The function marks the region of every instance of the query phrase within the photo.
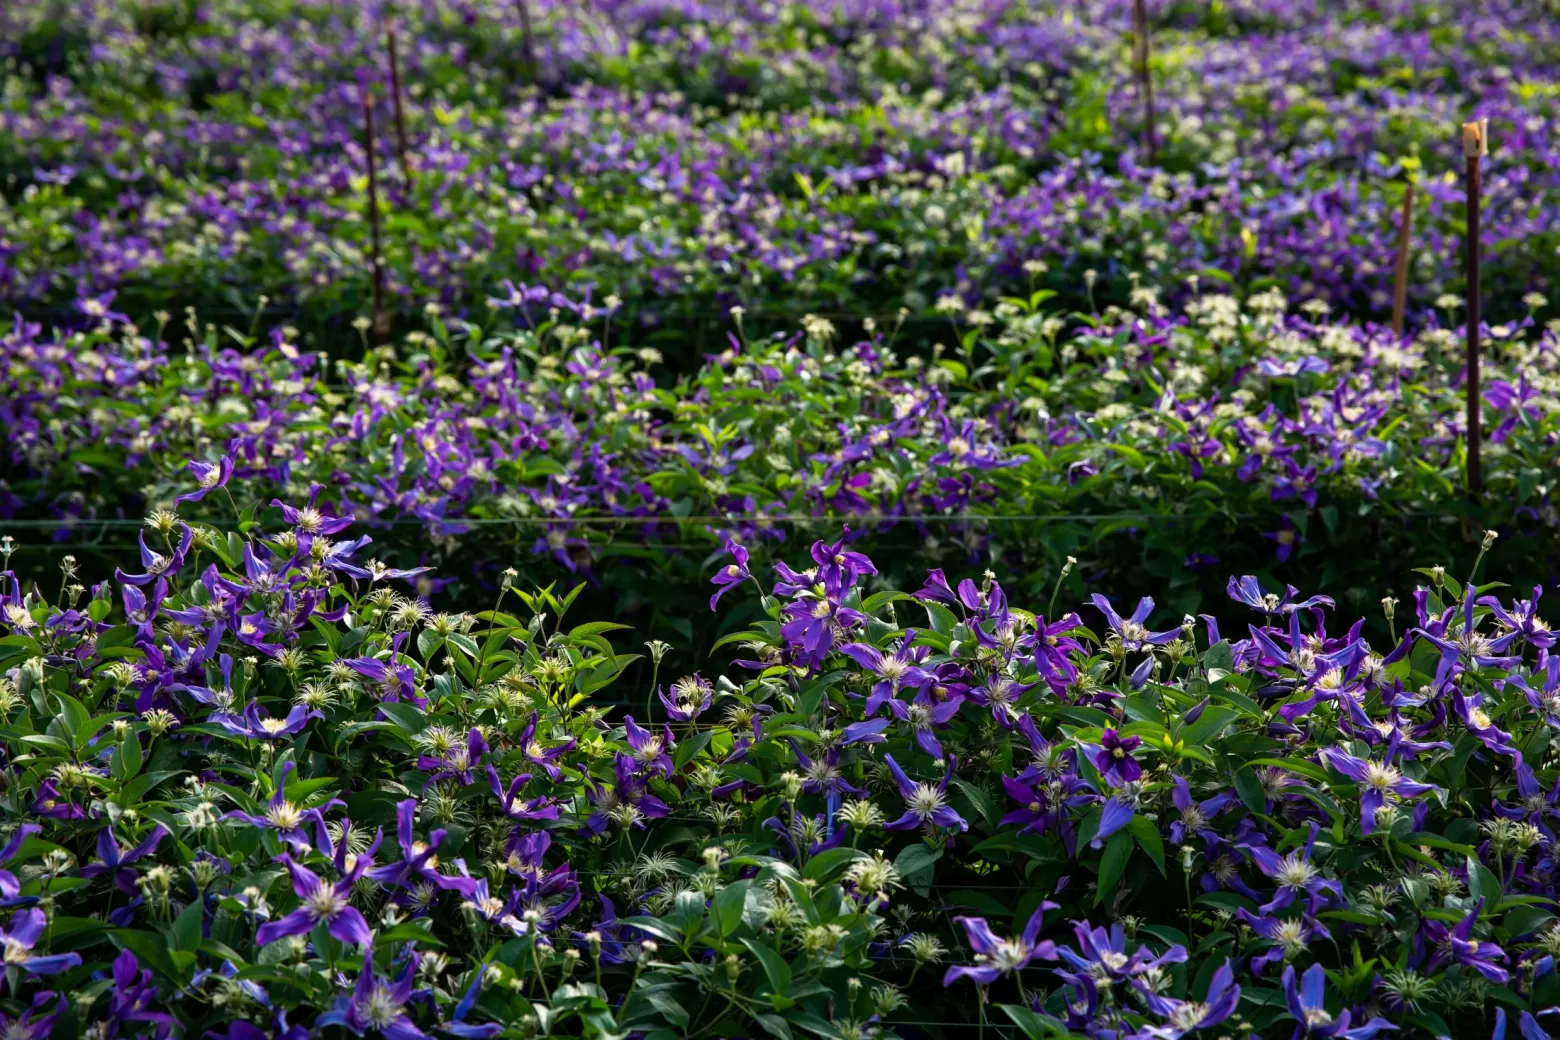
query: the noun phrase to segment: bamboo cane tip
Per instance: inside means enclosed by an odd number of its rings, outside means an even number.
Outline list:
[[[1461,127],[1463,151],[1464,156],[1469,158],[1486,156],[1488,152],[1488,121],[1486,117],[1477,121],[1464,122]]]

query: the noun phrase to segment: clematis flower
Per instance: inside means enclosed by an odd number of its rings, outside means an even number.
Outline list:
[[[404,699],[424,709],[428,708],[428,702],[417,690],[415,676],[410,667],[373,658],[346,659],[345,664],[356,672],[378,685],[378,695],[382,701],[398,702]]]
[[[234,458],[225,455],[215,464],[192,460],[187,463],[187,468],[197,482],[197,490],[175,497],[175,504],[199,501],[212,491],[226,486],[233,473],[234,467]]]
[[[968,824],[947,801],[946,791],[957,764],[956,760],[950,756],[945,774],[940,783],[912,782],[890,755],[885,755],[885,762],[896,782],[900,793],[906,804],[906,811],[898,818],[883,825],[888,830],[905,830],[920,826],[951,827],[963,831],[968,830]]]
[[[43,1040],[53,1035],[53,1028],[56,1020],[66,1009],[66,997],[46,990],[34,994],[28,1007],[13,1017],[0,1010],[0,1035],[11,1040]],[[52,1010],[46,1010],[51,1001],[54,1005]]]
[[[926,648],[912,649],[913,633],[909,633],[898,649],[887,652],[864,643],[847,643],[838,648],[842,653],[878,677],[869,694],[863,709],[863,715],[872,717],[883,704],[896,698],[901,688],[917,691],[924,689],[934,681],[933,674],[921,668],[920,663],[927,655]]]
[[[581,829],[587,836],[601,833],[610,821],[625,827],[645,828],[644,820],[665,817],[670,813],[669,807],[656,796],[648,792],[645,780],[640,776],[634,759],[620,753],[614,759],[614,783],[609,787],[587,774],[584,778],[588,795],[594,807]]]
[[[373,863],[367,856],[359,857],[347,874],[335,882],[325,880],[284,853],[279,859],[289,872],[294,890],[302,905],[280,919],[260,925],[256,935],[256,945],[264,946],[279,939],[308,932],[323,923],[331,936],[344,943],[366,947],[372,939],[367,923],[360,912],[349,903],[352,887]]]
[[[56,782],[53,778],[48,778],[41,783],[37,795],[29,807],[29,812],[37,816],[56,819],[84,819],[87,813],[83,807],[71,801],[59,792]]]
[[[1450,963],[1456,963],[1472,969],[1495,985],[1504,985],[1510,980],[1509,972],[1502,966],[1506,959],[1506,952],[1494,942],[1473,938],[1473,930],[1479,919],[1484,903],[1482,896],[1463,919],[1450,929],[1441,921],[1427,920],[1421,924],[1422,933],[1416,937],[1416,942],[1428,946],[1433,952],[1428,969],[1435,971]]]
[[[302,808],[285,797],[285,781],[297,764],[290,759],[283,762],[275,782],[275,792],[261,815],[257,816],[240,810],[232,810],[223,815],[222,820],[235,820],[260,828],[274,831],[300,855],[306,855],[313,850],[303,826],[309,822],[322,823],[321,809],[345,805],[334,798],[323,807]]]
[[[733,558],[734,563],[721,567],[709,581],[719,587],[709,600],[709,606],[712,611],[716,610],[719,600],[729,591],[751,577],[749,569],[749,554],[746,548],[728,537],[725,542],[725,551]]]
[[[1454,710],[1474,736],[1488,748],[1496,753],[1506,755],[1517,755],[1517,750],[1511,743],[1511,734],[1499,728],[1484,709],[1482,691],[1466,696],[1459,687],[1453,691],[1452,699]]]
[[[40,825],[28,823],[20,826],[0,851],[0,909],[6,909],[17,906],[30,905],[39,901],[37,897],[23,897],[20,892],[20,883],[15,874],[4,868],[18,853],[28,839],[42,831]],[[0,1036],[4,1036],[4,1032],[0,1029]]]
[[[472,770],[481,764],[481,758],[490,750],[477,727],[470,727],[464,744],[457,744],[449,749],[442,759],[420,754],[416,762],[417,769],[430,772],[427,784],[431,784],[443,779],[456,779],[464,786],[473,783]]]
[[[1131,617],[1124,619],[1119,616],[1106,598],[1095,593],[1092,597],[1093,604],[1105,617],[1110,628],[1118,638],[1122,646],[1130,651],[1138,651],[1147,647],[1167,644],[1180,636],[1180,628],[1157,633],[1150,632],[1144,623],[1155,607],[1152,597],[1141,597]]]
[[[288,739],[300,733],[311,719],[323,719],[322,714],[303,705],[295,705],[284,718],[277,718],[261,712],[257,702],[250,702],[241,716],[219,713],[212,716],[210,721],[232,734],[255,740],[270,741]]]
[[[673,698],[668,698],[665,693],[658,690],[657,695],[669,721],[688,722],[696,719],[711,706],[714,690],[708,681],[698,674],[682,678],[672,685]]]
[[[1092,757],[1093,763],[1105,779],[1115,787],[1139,780],[1142,775],[1141,765],[1132,757],[1131,752],[1143,744],[1141,738],[1136,736],[1120,737],[1115,728],[1105,728],[1099,749]]]
[[[1400,798],[1413,798],[1439,789],[1434,786],[1405,778],[1397,767],[1387,762],[1364,761],[1337,748],[1326,748],[1319,753],[1322,760],[1340,773],[1361,785],[1361,833],[1367,835],[1373,833],[1377,825],[1377,813],[1390,802]]]
[[[516,776],[505,789],[496,770],[492,765],[487,765],[486,771],[491,791],[499,800],[501,809],[509,818],[519,820],[556,820],[560,818],[561,810],[554,800],[547,796],[540,796],[527,801],[518,797],[521,790],[531,778],[531,774],[523,773]]]
[[[163,825],[157,824],[140,843],[127,851],[120,848],[112,833],[112,827],[105,827],[98,832],[96,843],[98,860],[79,868],[81,877],[95,877],[106,873],[111,874],[115,887],[122,893],[133,896],[137,894],[138,873],[129,865],[154,852],[168,832]]]
[[[1057,975],[1076,986],[1083,977],[1100,982],[1124,983],[1147,971],[1186,961],[1189,955],[1183,946],[1174,945],[1157,957],[1144,945],[1129,956],[1126,952],[1125,926],[1118,922],[1107,929],[1103,927],[1090,928],[1086,922],[1074,922],[1074,931],[1078,949],[1057,946],[1057,954],[1074,971],[1070,972],[1058,970]]]
[[[625,739],[633,753],[632,758],[637,768],[647,773],[659,772],[665,778],[670,779],[674,769],[672,761],[667,751],[676,746],[669,726],[665,727],[662,734],[656,734],[636,724],[631,715],[624,718]]]
[[[142,586],[150,584],[167,575],[175,573],[180,569],[193,543],[193,531],[188,525],[181,522],[179,543],[170,556],[153,551],[146,543],[146,535],[144,527],[139,535],[140,554],[144,573],[131,575],[116,568],[115,579],[124,584]]]
[[[486,1040],[502,1033],[505,1027],[497,1023],[489,1023],[480,1025],[467,1023],[466,1019],[473,1009],[486,974],[485,970],[477,970],[472,973],[472,979],[461,999],[457,1004],[448,1021],[438,1023],[436,1027],[439,1031],[468,1040]]]
[[[1288,960],[1305,951],[1312,940],[1318,938],[1331,938],[1330,933],[1317,919],[1305,914],[1297,918],[1281,918],[1269,915],[1259,917],[1240,907],[1235,915],[1258,936],[1274,943],[1269,949],[1253,957],[1251,961],[1252,971],[1260,975],[1267,964]]]
[[[1276,883],[1277,890],[1273,898],[1260,908],[1264,914],[1288,907],[1301,892],[1308,896],[1307,912],[1313,916],[1324,906],[1328,897],[1343,901],[1343,889],[1339,882],[1323,878],[1310,857],[1320,828],[1312,821],[1306,845],[1282,857],[1263,844],[1246,844],[1240,846],[1262,872]]]
[[[415,840],[414,829],[417,804],[416,799],[406,799],[397,804],[397,841],[402,854],[400,861],[373,868],[366,874],[369,879],[387,887],[399,889],[396,899],[397,903],[419,912],[425,911],[440,889],[454,891],[469,897],[476,883],[467,877],[445,875],[438,870],[438,850],[448,834],[442,827],[431,831],[426,842]]]
[[[552,782],[558,782],[562,776],[561,770],[555,762],[576,745],[575,738],[571,737],[561,744],[550,747],[543,747],[536,738],[539,717],[537,712],[533,711],[524,729],[516,742],[521,749],[524,760],[541,768]]]
[[[967,978],[979,984],[986,985],[1005,975],[1020,971],[1034,960],[1055,961],[1058,957],[1054,941],[1037,941],[1045,911],[1059,909],[1059,904],[1043,900],[1029,920],[1020,936],[1007,939],[996,937],[984,918],[957,916],[953,920],[963,927],[978,962],[976,966],[951,966],[945,974],[942,984],[946,987],[963,978]]]
[[[1296,983],[1296,972],[1293,965],[1286,966],[1282,979],[1289,1011],[1295,1022],[1297,1036],[1305,1036],[1343,1040],[1366,1040],[1382,1030],[1397,1030],[1396,1026],[1379,1017],[1372,1018],[1364,1025],[1350,1028],[1351,1014],[1346,1008],[1335,1017],[1325,1008],[1325,968],[1320,964],[1313,964],[1306,971],[1298,987]]]
[[[817,565],[818,573],[826,587],[833,591],[841,592],[855,584],[860,577],[879,574],[877,568],[865,554],[844,548],[851,529],[846,525],[842,530],[842,537],[835,543],[826,543],[821,540],[814,542],[810,554]]]
[[[1227,960],[1215,973],[1211,980],[1204,1001],[1180,1000],[1163,996],[1137,982],[1137,987],[1148,1009],[1163,1020],[1163,1024],[1146,1028],[1145,1032],[1155,1040],[1178,1040],[1188,1033],[1218,1025],[1233,1014],[1239,1002],[1241,986],[1234,984],[1234,974]]]
[[[375,1030],[388,1040],[427,1040],[427,1034],[416,1026],[406,1009],[412,998],[413,981],[415,964],[409,962],[395,982],[378,976],[374,968],[371,947],[365,947],[362,970],[350,995],[341,995],[333,1009],[316,1018],[315,1030],[332,1025],[339,1026],[358,1036]]]
[[[1040,674],[1054,692],[1060,693],[1068,689],[1076,680],[1078,672],[1069,655],[1084,652],[1079,641],[1065,634],[1082,626],[1082,619],[1075,613],[1070,613],[1048,624],[1043,616],[1036,619],[1035,663]]]
[[[1231,577],[1226,585],[1226,593],[1230,598],[1266,615],[1286,614],[1318,606],[1335,607],[1335,601],[1330,597],[1319,595],[1296,601],[1299,591],[1293,586],[1287,586],[1283,596],[1265,592],[1255,576],[1247,575],[1239,578]]]
[[[32,949],[47,929],[48,921],[44,911],[36,906],[16,911],[7,926],[0,930],[0,947],[3,947],[4,963],[9,968],[16,968],[34,975],[56,974],[80,965],[83,959],[76,952],[51,955],[33,955]]]
[[[322,512],[317,506],[319,495],[326,488],[321,484],[315,484],[310,487],[309,503],[301,509],[293,507],[276,499],[271,502],[272,507],[280,509],[286,523],[296,529],[299,534],[318,535],[331,535],[341,532],[353,524],[352,517],[334,517]]]
[[[1514,767],[1519,804],[1510,808],[1496,801],[1492,802],[1492,810],[1498,815],[1508,819],[1525,819],[1536,827],[1553,842],[1556,834],[1548,821],[1560,818],[1560,779],[1560,775],[1548,793],[1544,792],[1532,768],[1528,766],[1520,752],[1514,754]],[[5,859],[0,853],[0,863]]]
[[[1180,819],[1172,822],[1170,829],[1170,838],[1173,844],[1182,844],[1189,833],[1195,833],[1205,838],[1215,836],[1209,828],[1212,820],[1235,802],[1234,796],[1227,791],[1198,802],[1193,799],[1188,783],[1184,777],[1175,774],[1172,778],[1172,800],[1180,815]]]

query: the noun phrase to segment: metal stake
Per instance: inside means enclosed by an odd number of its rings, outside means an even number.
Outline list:
[[[1462,124],[1462,141],[1466,164],[1466,202],[1467,232],[1465,242],[1466,281],[1467,419],[1467,484],[1469,492],[1476,495],[1483,491],[1480,461],[1481,431],[1480,364],[1480,159],[1487,154],[1487,119]]]

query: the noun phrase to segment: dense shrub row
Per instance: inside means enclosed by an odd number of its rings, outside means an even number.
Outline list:
[[[504,278],[621,297],[620,323],[649,322],[672,362],[685,372],[717,344],[726,306],[742,304],[766,331],[809,312],[891,316],[906,306],[918,342],[939,334],[933,305],[948,293],[987,308],[1045,267],[1045,283],[1082,307],[1084,270],[1096,271],[1098,300],[1126,301],[1132,276],[1177,295],[1190,275],[1324,299],[1360,318],[1387,313],[1396,217],[1409,178],[1420,183],[1410,292],[1417,312],[1461,281],[1460,119],[1489,116],[1496,148],[1484,171],[1488,312],[1501,321],[1519,317],[1524,292],[1553,290],[1559,186],[1553,160],[1556,23],[1519,2],[1148,3],[1155,36],[1156,155],[1144,150],[1139,98],[1126,61],[1129,0],[729,4],[432,0],[399,10],[305,0],[73,5],[19,0],[0,14],[0,298],[61,320],[78,299],[118,290],[120,307],[146,323],[155,309],[230,305],[235,325],[263,298],[312,332],[368,314],[371,282],[361,91],[375,96],[385,259],[391,305],[412,318],[430,298],[479,321]],[[398,16],[407,146],[398,146],[382,24]],[[525,59],[521,7],[531,10],[533,63]]]
[[[1255,571],[1352,599],[1356,611],[1416,580],[1408,569],[1425,557],[1466,565],[1484,526],[1502,531],[1495,562],[1538,579],[1553,575],[1556,332],[1530,323],[1489,329],[1484,393],[1486,499],[1470,503],[1463,491],[1464,392],[1459,337],[1432,327],[1408,342],[1306,313],[1287,317],[1282,297],[1202,295],[1173,315],[1146,298],[1143,316],[1113,311],[1094,319],[1048,313],[1043,291],[984,312],[946,315],[955,349],[925,361],[897,350],[892,326],[849,345],[821,318],[778,338],[745,337],[740,316],[726,350],[674,385],[658,385],[654,351],[604,347],[573,319],[578,308],[562,296],[529,290],[534,327],[507,334],[443,324],[352,364],[300,348],[284,328],[252,337],[192,326],[145,332],[108,320],[97,331],[60,337],[23,322],[0,339],[6,374],[0,424],[10,448],[9,510],[56,515],[36,522],[77,543],[105,533],[91,518],[127,523],[172,501],[188,481],[188,458],[210,491],[184,508],[190,516],[230,526],[240,517],[225,482],[295,497],[316,482],[333,509],[374,525],[382,551],[402,567],[429,563],[492,588],[507,561],[526,559],[533,575],[576,573],[611,590],[621,611],[680,644],[692,641],[702,561],[732,534],[762,561],[774,546],[803,544],[845,522],[896,561],[895,581],[918,581],[917,567],[987,565],[1026,596],[1046,594],[1067,557],[1077,557],[1071,589],[1154,594],[1176,611],[1195,612],[1222,598],[1222,573]]]
[[[596,704],[631,658],[612,645],[613,624],[571,617],[572,597],[505,584],[488,610],[432,614],[353,531],[312,496],[228,533],[158,512],[142,533],[142,559],[88,589],[70,562],[55,594],[4,576],[1,703],[10,841],[1,853],[8,1035],[302,1037],[333,1028],[359,1035],[815,1036],[950,1035],[990,1018],[1030,1035],[1172,1038],[1200,1031],[1364,1037],[1387,1027],[1438,1035],[1519,1024],[1525,1038],[1543,1035],[1533,1013],[1557,1004],[1551,731],[1560,721],[1553,639],[1525,595],[1439,568],[1395,611],[1394,637],[1372,646],[1327,600],[1232,579],[1227,592],[1249,621],[1236,629],[1096,597],[1077,614],[1052,599],[1041,616],[1010,603],[1000,583],[929,576],[915,594],[864,591],[877,567],[843,541],[815,543],[805,566],[762,581],[734,542],[712,580],[719,597],[761,602],[732,673],[632,691],[644,708],[613,721]]]

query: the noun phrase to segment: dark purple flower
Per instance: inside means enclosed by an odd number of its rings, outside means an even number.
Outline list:
[[[153,551],[147,546],[145,528],[139,533],[140,552],[144,573],[131,575],[116,568],[115,575],[117,580],[123,584],[146,585],[175,572],[181,567],[192,545],[194,532],[188,525],[180,522],[180,543],[167,555]]]
[[[478,729],[471,726],[464,744],[454,744],[441,759],[426,755],[419,756],[416,763],[417,769],[430,772],[428,784],[444,779],[456,779],[464,786],[473,783],[472,770],[480,766],[482,757],[490,749]]]
[[[746,548],[732,539],[727,537],[724,550],[736,561],[720,568],[709,581],[719,588],[710,598],[709,605],[712,611],[717,609],[717,605],[722,596],[751,576],[748,566],[749,562],[749,554]]]
[[[37,897],[23,897],[20,893],[20,884],[15,874],[2,867],[16,857],[22,847],[29,838],[41,832],[42,828],[38,825],[28,823],[20,826],[0,851],[0,910],[21,905],[29,905],[38,901]],[[0,1037],[5,1034],[0,1030]]]
[[[116,888],[123,893],[133,896],[137,894],[137,873],[130,865],[154,851],[168,832],[163,825],[157,824],[140,843],[127,851],[122,851],[113,836],[111,827],[105,827],[99,831],[96,842],[98,861],[83,866],[79,872],[82,877],[93,877],[106,873],[111,874]]]
[[[83,961],[79,954],[34,955],[31,951],[46,930],[48,921],[44,911],[36,906],[16,911],[7,927],[0,929],[0,947],[3,947],[5,965],[36,975],[55,974],[80,965]]]
[[[1492,941],[1475,939],[1472,934],[1484,907],[1484,900],[1481,896],[1463,919],[1450,929],[1441,921],[1427,920],[1421,925],[1422,933],[1417,939],[1434,949],[1428,970],[1435,971],[1450,963],[1456,963],[1472,969],[1496,985],[1505,985],[1509,980],[1509,972],[1502,966],[1506,959],[1505,951]]]
[[[963,977],[983,985],[989,984],[1004,975],[1019,971],[1036,959],[1054,961],[1058,956],[1055,945],[1051,940],[1037,942],[1045,911],[1059,908],[1058,904],[1043,900],[1029,920],[1020,936],[1016,938],[1002,939],[996,936],[983,918],[958,916],[953,919],[964,928],[970,945],[980,961],[977,966],[951,966],[942,980],[945,988]]]
[[[1346,1008],[1335,1017],[1325,1008],[1325,968],[1320,964],[1313,964],[1306,971],[1298,987],[1296,983],[1296,972],[1293,965],[1286,966],[1282,979],[1289,1011],[1296,1024],[1296,1035],[1345,1040],[1365,1040],[1383,1030],[1396,1030],[1396,1026],[1379,1017],[1370,1019],[1366,1024],[1350,1029],[1351,1013]]]
[[[1124,619],[1120,617],[1105,597],[1094,593],[1092,600],[1094,606],[1104,614],[1111,629],[1119,639],[1122,646],[1129,650],[1141,650],[1146,646],[1167,644],[1181,635],[1180,628],[1157,633],[1150,632],[1144,623],[1155,607],[1152,597],[1141,597],[1131,617]]]
[[[1249,844],[1240,846],[1263,873],[1277,884],[1277,891],[1272,899],[1260,908],[1264,914],[1288,907],[1301,892],[1308,896],[1307,913],[1314,916],[1325,903],[1328,895],[1342,902],[1343,890],[1339,882],[1323,878],[1310,857],[1319,831],[1317,824],[1313,821],[1310,826],[1309,835],[1305,846],[1281,857],[1275,851],[1262,844]]]
[[[262,715],[257,702],[250,702],[241,716],[226,714],[214,714],[210,721],[230,733],[250,739],[269,741],[291,738],[301,732],[310,720],[324,718],[322,714],[303,705],[295,705],[284,718],[276,718],[267,713]]]
[[[846,643],[839,648],[841,652],[878,677],[869,694],[862,713],[871,718],[884,703],[896,697],[901,688],[919,691],[931,683],[935,676],[918,666],[927,655],[927,651],[912,649],[909,645],[911,638],[906,638],[902,646],[892,651],[884,651],[865,643]]]
[[[1143,744],[1141,738],[1135,735],[1122,738],[1114,728],[1106,728],[1103,733],[1099,749],[1093,756],[1092,761],[1103,777],[1115,787],[1139,780],[1142,775],[1141,765],[1132,757],[1131,752]]]
[[[1235,1011],[1240,999],[1241,987],[1235,984],[1231,964],[1227,961],[1214,973],[1204,1001],[1180,1000],[1162,996],[1138,983],[1138,989],[1149,1010],[1161,1018],[1165,1024],[1148,1030],[1154,1040],[1178,1040],[1187,1033],[1215,1026],[1221,1023]]]
[[[957,764],[956,759],[949,757],[944,777],[938,782],[912,782],[890,755],[885,755],[885,762],[894,778],[906,806],[905,812],[898,818],[883,825],[889,830],[905,830],[917,827],[951,827],[963,831],[968,829],[968,824],[947,801],[946,791]]]
[[[517,742],[526,761],[541,768],[552,781],[556,782],[563,776],[560,768],[555,764],[558,759],[575,746],[576,740],[571,736],[564,743],[550,747],[544,747],[536,738],[538,726],[538,713],[533,711]]]
[[[1361,786],[1361,833],[1367,835],[1373,833],[1377,825],[1377,813],[1391,801],[1401,798],[1413,798],[1438,789],[1434,786],[1409,779],[1395,766],[1388,762],[1364,761],[1337,748],[1325,748],[1320,753],[1323,762]]]
[[[294,891],[302,904],[294,911],[275,921],[262,924],[256,933],[256,944],[263,946],[282,938],[306,933],[323,923],[331,936],[344,943],[366,947],[372,939],[367,923],[361,913],[348,902],[354,884],[373,863],[368,856],[359,856],[346,875],[334,882],[325,880],[284,853],[280,859],[290,874]]]
[[[672,685],[673,698],[668,698],[665,693],[658,691],[657,695],[670,721],[688,722],[694,720],[711,706],[714,690],[708,681],[698,674],[681,679]]]
[[[339,533],[352,525],[352,517],[334,517],[321,511],[317,504],[320,493],[324,490],[324,485],[314,483],[310,489],[308,504],[300,510],[275,499],[271,501],[272,506],[281,510],[284,520],[301,535],[330,535]]]
[[[314,1023],[316,1031],[328,1025],[339,1026],[359,1036],[371,1031],[377,1031],[388,1040],[427,1040],[427,1034],[417,1027],[405,1009],[411,1000],[415,964],[409,962],[395,982],[378,976],[374,968],[371,948],[365,948],[362,970],[350,995],[341,995],[333,1009],[319,1016]]]
[[[495,797],[499,799],[502,811],[511,819],[522,820],[558,820],[562,809],[548,796],[539,796],[528,801],[519,799],[519,793],[532,776],[528,773],[518,774],[505,789],[496,770],[491,764],[486,769],[490,788]]]
[[[433,829],[426,842],[415,840],[414,827],[417,804],[416,799],[404,799],[397,805],[397,841],[402,853],[402,860],[369,870],[368,879],[398,890],[397,903],[419,912],[425,912],[441,890],[454,890],[467,897],[474,890],[475,882],[467,877],[445,875],[438,871],[438,850],[448,833],[443,829]]]
[[[1119,923],[1113,924],[1108,931],[1103,927],[1090,929],[1086,922],[1074,922],[1074,932],[1078,947],[1076,951],[1069,947],[1057,947],[1058,956],[1074,969],[1073,973],[1057,971],[1063,979],[1076,984],[1080,978],[1125,982],[1145,971],[1187,961],[1188,955],[1184,947],[1176,944],[1157,957],[1144,945],[1131,955],[1126,954],[1126,940],[1124,926]]]
[[[176,497],[175,504],[199,501],[212,491],[226,486],[233,473],[235,459],[225,455],[215,464],[194,460],[187,462],[187,469],[196,480],[198,485],[196,490]]]
[[[665,778],[671,778],[674,763],[666,752],[676,746],[669,726],[664,728],[663,734],[658,734],[637,725],[631,715],[624,718],[625,739],[632,751],[632,757],[638,768],[646,773],[659,772]]]

